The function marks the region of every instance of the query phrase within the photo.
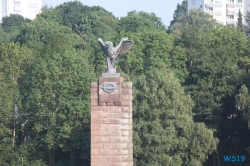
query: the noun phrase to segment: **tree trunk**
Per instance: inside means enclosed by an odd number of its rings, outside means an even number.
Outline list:
[[[72,142],[70,144],[70,156],[71,166],[74,166],[74,148]]]
[[[219,153],[219,149],[217,147],[217,166],[220,166],[220,160]]]
[[[56,149],[57,148],[53,147],[53,151],[52,162],[53,166],[54,166],[54,161],[55,163],[54,158]]]
[[[213,152],[213,166],[216,166],[216,159],[215,152]]]

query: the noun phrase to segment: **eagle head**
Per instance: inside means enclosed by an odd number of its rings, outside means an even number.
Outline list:
[[[106,41],[105,44],[109,47],[113,47],[113,43],[110,41]]]

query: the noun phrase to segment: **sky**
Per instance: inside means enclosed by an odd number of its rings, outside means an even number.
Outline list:
[[[155,13],[157,17],[161,18],[162,22],[167,26],[169,26],[170,22],[173,18],[173,14],[176,9],[177,4],[182,2],[182,0],[80,0],[84,5],[91,6],[100,6],[112,13],[116,17],[121,18],[119,17],[124,17],[126,16],[128,12],[135,10],[139,12],[139,11],[143,11],[149,13]],[[43,1],[43,5],[48,5],[50,8],[51,6],[55,7],[65,2],[71,1],[69,0],[41,0]]]

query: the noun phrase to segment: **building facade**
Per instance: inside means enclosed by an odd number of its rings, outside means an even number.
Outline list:
[[[1,21],[3,17],[8,16],[11,14],[17,14],[21,15],[25,18],[33,19],[35,18],[37,14],[41,12],[42,2],[42,0],[0,0],[0,15]]]
[[[193,9],[198,9],[198,8],[209,14],[211,17],[211,18],[215,19],[219,22],[224,24],[225,25],[233,25],[237,24],[238,15],[239,11],[242,13],[243,17],[246,15],[247,11],[250,11],[250,0],[188,0],[188,10]],[[245,20],[243,18],[243,24],[245,24]]]

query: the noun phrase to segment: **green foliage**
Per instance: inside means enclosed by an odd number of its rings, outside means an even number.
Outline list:
[[[205,27],[206,28],[213,28],[218,25],[219,25],[216,21],[216,20],[210,18],[212,17],[208,14],[199,9],[191,9],[189,12],[189,13],[186,19],[187,19],[187,23],[192,26],[200,27],[201,28]]]
[[[248,122],[248,128],[250,128],[250,111],[249,109],[250,103],[249,104],[250,99],[249,101],[250,97],[249,95],[248,88],[244,85],[242,85],[239,91],[239,92],[240,93],[235,96],[236,100],[236,106],[238,109],[238,110],[242,111],[243,115],[243,116]]]
[[[11,14],[10,16],[3,17],[0,30],[1,40],[0,38],[0,43],[7,43],[11,41],[13,42],[17,36],[20,32],[21,27],[25,25],[25,24],[30,22],[30,20],[28,19],[24,19],[23,16],[15,14]]]
[[[241,86],[242,81],[248,78],[248,42],[246,39],[244,34],[234,28],[221,26],[213,24],[217,26],[203,27],[192,24],[185,27],[181,30],[181,35],[176,39],[176,43],[179,47],[184,48],[187,59],[186,67],[188,72],[188,76],[183,84],[186,88],[187,91],[191,96],[195,104],[193,111],[195,114],[195,121],[203,122],[210,127],[216,129],[215,135],[220,139],[220,143],[218,147],[218,156],[214,152],[213,160],[222,163],[219,155],[229,154],[233,151],[240,150],[242,154],[246,154],[244,147],[248,146],[248,142],[245,142],[244,135],[246,128],[240,128],[239,125],[243,126],[244,124],[239,120],[241,115],[235,111],[234,98],[238,86]],[[229,144],[233,144],[239,148],[237,149],[232,146],[226,149],[222,148]],[[234,115],[235,113],[236,117],[234,121],[226,118]],[[234,133],[230,130],[224,130],[233,127]],[[234,132],[240,133],[237,136]],[[207,165],[212,165],[212,161]],[[195,23],[197,21],[191,21]]]
[[[210,15],[199,9],[193,9],[189,10],[188,14],[184,14],[186,13],[184,12],[181,12],[180,16],[176,17],[178,18],[178,20],[174,21],[170,28],[169,29],[169,33],[170,33],[179,38],[181,38],[182,35],[185,35],[185,32],[188,30],[195,28],[197,30],[205,32],[209,30],[209,29],[218,28],[222,27],[223,26],[216,22],[217,21],[213,19],[212,20]],[[184,6],[180,7],[183,8],[184,8],[183,10],[185,11],[185,9]],[[184,4],[182,4],[185,5],[186,4],[183,2]]]
[[[98,6],[95,6],[91,7],[83,5],[80,1],[72,1],[60,5],[55,8],[55,10],[59,11],[60,14],[63,20],[63,25],[68,27],[70,28],[84,39],[90,42],[92,40],[96,41],[97,36],[101,38],[110,37],[114,36],[116,32],[115,29],[117,24],[117,20],[113,15],[113,14]]]
[[[170,67],[175,74],[178,79],[179,79],[180,83],[184,83],[188,76],[188,71],[186,67],[186,63],[188,62],[188,57],[187,59],[186,51],[184,47],[180,45],[175,45],[172,50],[170,55],[171,65]]]
[[[16,29],[20,28],[22,24],[30,22],[32,20],[30,20],[26,18],[26,20],[23,16],[16,14],[10,14],[12,15],[8,16],[2,18],[2,22],[1,25],[4,30],[4,31],[9,32],[13,31],[11,32],[13,32],[14,29]]]
[[[32,115],[29,120],[33,127],[33,133],[31,136],[34,141],[32,142],[37,148],[37,158],[40,158],[39,155],[43,151],[48,152],[42,159],[54,165],[57,150],[64,151],[69,151],[73,150],[78,151],[83,155],[89,151],[89,113],[90,105],[89,107],[90,82],[94,79],[93,68],[88,63],[88,55],[83,51],[76,51],[68,40],[66,45],[69,45],[66,50],[58,50],[57,47],[61,44],[59,39],[52,38],[48,43],[53,42],[53,44],[45,45],[42,50],[36,57],[30,68],[20,81],[22,92],[24,96],[24,109],[23,111]],[[84,158],[82,162],[89,162],[89,155],[88,158]],[[74,163],[74,158],[70,158],[71,162]]]
[[[177,5],[177,9],[175,10],[173,15],[173,19],[170,23],[170,27],[169,25],[168,30],[169,33],[173,30],[179,29],[181,24],[182,24],[183,18],[184,20],[188,13],[187,2],[187,0],[183,0],[181,4],[178,3]]]
[[[63,3],[55,8],[56,9],[51,8],[45,11],[38,16],[38,18],[43,18],[51,24],[55,24],[60,25],[60,28],[64,28],[68,27],[73,32],[67,32],[72,35],[68,36],[75,36],[72,38],[78,38],[82,39],[78,42],[82,43],[76,48],[83,48],[84,50],[88,50],[88,54],[92,55],[88,61],[94,66],[95,72],[99,75],[104,71],[105,67],[105,57],[100,51],[99,45],[97,43],[97,38],[104,38],[110,40],[117,34],[116,27],[117,29],[117,23],[118,19],[113,16],[113,14],[98,6],[89,7],[84,5],[79,1],[74,1],[72,2]],[[55,32],[53,31],[58,29],[57,28],[53,28],[47,32]],[[51,36],[49,34],[45,36]]]
[[[6,43],[10,41],[9,36],[8,38],[7,32],[6,34],[1,26],[0,29],[0,37],[1,35],[0,43],[2,43],[6,42]]]
[[[12,151],[16,143],[16,137],[12,134],[14,129],[13,122],[15,123],[15,115],[16,117],[18,112],[14,113],[15,108],[20,107],[20,96],[18,83],[18,79],[20,79],[23,70],[25,66],[24,65],[31,56],[31,51],[24,47],[20,47],[19,44],[10,43],[6,44],[0,46],[0,115],[1,113],[0,122],[1,129],[0,132],[0,165],[5,165],[7,161],[11,158]]]
[[[127,36],[128,38],[133,40],[135,44],[129,52],[125,54],[120,54],[120,56],[121,62],[116,66],[118,66],[118,70],[130,76],[131,80],[135,80],[135,78],[149,70],[153,68],[158,66],[159,67],[165,65],[170,66],[170,54],[173,48],[173,38],[170,34],[169,36],[165,31],[140,31],[142,32],[132,33],[122,33],[115,39],[114,40],[118,42],[114,43],[114,44],[118,43],[122,36]]]
[[[133,116],[134,130],[134,161],[136,165],[154,165],[152,164],[161,165],[192,165],[192,163],[197,163],[197,165],[201,165],[206,158],[208,154],[215,150],[218,140],[214,138],[212,130],[206,128],[204,124],[197,124],[193,122],[192,115],[193,102],[189,96],[185,94],[183,89],[178,81],[168,69],[160,70],[155,68],[148,71],[143,75],[139,76],[135,83],[134,96],[134,104],[133,108],[134,112]]]
[[[238,18],[237,27],[242,33],[243,31],[243,20],[241,11],[239,9]]]
[[[53,9],[55,8],[49,8],[45,6],[46,9],[41,13],[37,15],[37,19],[42,19],[42,18],[46,20],[47,21],[57,22],[58,24],[62,25],[63,23],[63,19],[61,15],[60,16],[60,11],[58,10]]]
[[[165,31],[165,27],[160,18],[158,17],[153,13],[150,14],[145,12],[140,12],[132,11],[128,13],[126,17],[122,17],[119,22],[118,27],[118,32],[138,32],[146,30],[149,31]]]
[[[53,46],[56,49],[61,49],[66,50],[73,45],[76,48],[82,48],[83,46],[82,40],[80,37],[73,33],[71,29],[67,27],[62,26],[57,23],[50,20],[44,20],[46,19],[39,17],[41,18],[39,18],[24,26],[20,33],[17,37],[17,41],[21,43],[22,45],[24,44],[36,50],[42,49],[43,45],[47,45],[51,47],[55,41],[53,40],[57,39],[58,40],[56,41],[61,43],[57,45],[58,47],[56,48]]]
[[[189,72],[189,77],[186,82],[186,84],[195,102],[195,107],[194,111],[196,114],[196,120],[205,122],[208,120],[208,124],[216,128],[218,120],[220,116],[220,112],[222,111],[221,107],[224,98],[228,95],[233,95],[234,91],[234,87],[236,83],[235,79],[239,77],[237,74],[237,68],[236,63],[239,55],[244,54],[244,52],[246,41],[243,37],[239,37],[241,34],[234,30],[224,27],[226,28],[219,28],[213,29],[206,33],[200,32],[196,28],[190,29],[183,34],[181,41],[181,43],[185,45],[186,49],[186,53],[188,58],[188,63],[187,67]]]
[[[244,18],[246,25],[243,26],[244,30],[244,32],[245,32],[247,37],[249,38],[250,32],[250,12],[248,11],[247,11],[245,16],[244,17]]]

